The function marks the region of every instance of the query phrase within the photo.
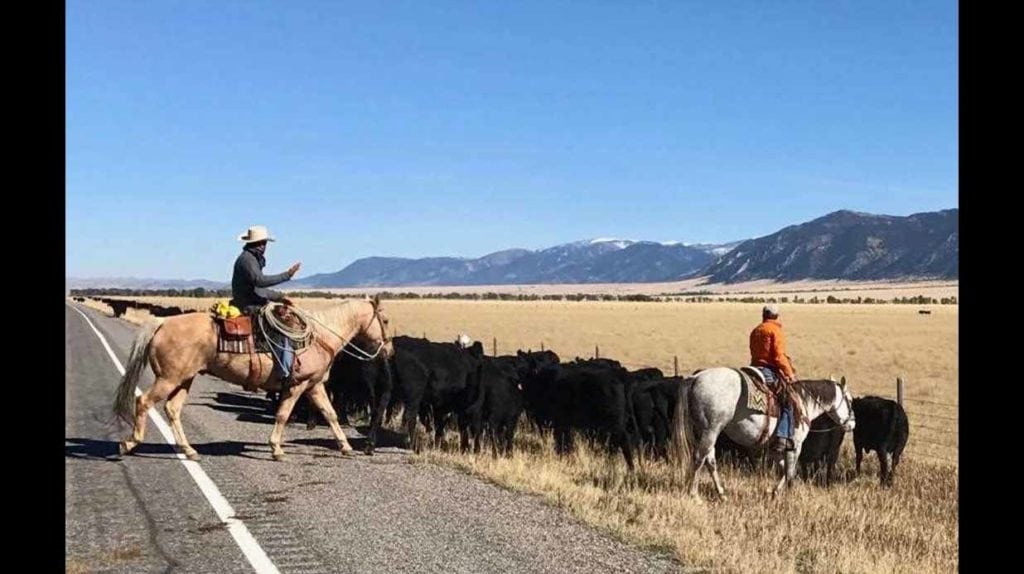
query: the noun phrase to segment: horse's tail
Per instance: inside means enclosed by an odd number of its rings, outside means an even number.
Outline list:
[[[129,424],[134,424],[136,400],[135,396],[138,380],[148,364],[150,344],[157,330],[162,326],[163,321],[160,317],[148,323],[139,332],[133,344],[125,370],[117,389],[113,410],[116,417]]]
[[[679,382],[678,395],[675,406],[674,419],[672,423],[672,446],[671,451],[675,464],[681,467],[688,484],[692,477],[692,446],[695,442],[692,425],[690,423],[690,399],[689,395],[696,377],[688,377]]]

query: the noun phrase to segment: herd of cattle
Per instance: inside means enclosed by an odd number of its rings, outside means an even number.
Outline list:
[[[486,435],[494,456],[512,456],[514,436],[522,414],[536,430],[552,432],[557,453],[572,452],[574,436],[580,436],[613,452],[620,451],[631,471],[639,449],[652,458],[667,459],[676,401],[683,377],[667,377],[655,367],[630,371],[613,359],[578,359],[564,364],[553,351],[520,352],[511,356],[486,357],[479,342],[468,345],[401,336],[393,338],[395,354],[391,361],[363,362],[341,353],[333,364],[328,387],[340,418],[347,424],[347,415],[369,411],[370,421],[366,452],[372,454],[382,421],[401,408],[406,445],[419,452],[423,445],[416,432],[418,421],[434,434],[434,445],[442,443],[446,428],[452,425],[458,430],[462,450],[480,452]],[[882,484],[890,486],[910,430],[904,409],[895,401],[872,396],[856,398],[853,403],[857,423],[853,434],[858,475],[864,452],[877,452]],[[825,414],[812,422],[812,431],[804,442],[799,460],[803,479],[822,478],[831,485],[844,434]],[[766,462],[765,451],[743,448],[722,435],[717,445],[717,458],[751,467]],[[318,418],[301,402],[295,410],[300,417],[304,412],[311,427]]]
[[[113,311],[115,317],[121,317],[125,315],[127,309],[131,308],[148,311],[152,316],[159,317],[168,317],[182,314],[183,310],[177,306],[164,306],[138,301],[108,298],[96,298],[95,300],[110,306]],[[85,302],[85,297],[74,296],[73,300],[80,302]]]
[[[365,452],[372,455],[383,420],[401,408],[407,446],[418,452],[423,448],[416,431],[418,421],[434,434],[434,445],[440,444],[449,425],[457,427],[462,450],[481,451],[485,435],[495,455],[512,456],[514,436],[523,413],[535,430],[552,432],[557,453],[572,452],[575,434],[613,451],[621,451],[629,468],[634,470],[636,454],[640,449],[649,457],[667,459],[676,401],[683,377],[667,377],[656,367],[630,371],[612,359],[578,359],[563,364],[553,351],[520,352],[511,356],[487,357],[480,342],[467,345],[402,336],[393,338],[395,354],[391,361],[363,362],[341,352],[332,367],[328,387],[339,415],[345,424],[348,414],[370,411],[370,427]],[[910,432],[905,410],[896,401],[870,396],[854,399],[856,471],[859,475],[864,453],[874,451],[878,457],[882,484],[890,486]],[[802,478],[818,477],[831,484],[845,434],[826,414],[812,421],[812,431],[803,444],[799,460]],[[716,444],[716,458],[752,468],[767,463],[766,451],[745,448],[733,442],[723,433]],[[183,309],[129,300],[101,298],[120,317],[129,308],[142,309],[159,318],[181,314]],[[317,417],[302,398],[294,412],[314,425]],[[271,408],[276,409],[277,396],[271,393]]]

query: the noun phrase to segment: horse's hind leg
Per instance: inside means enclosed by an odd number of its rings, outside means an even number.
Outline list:
[[[337,441],[339,448],[343,455],[350,455],[353,451],[338,421],[338,418],[325,391],[323,384],[316,384],[308,391],[308,395],[311,401],[321,412],[326,419]]]
[[[689,494],[692,496],[698,496],[698,480],[699,472],[706,462],[710,461],[714,461],[714,446],[718,433],[710,430],[703,432],[693,456],[692,467],[691,471],[692,481],[690,485]],[[715,479],[717,473],[709,464],[709,471],[712,475],[717,490],[722,494],[721,486],[719,480]]]
[[[172,392],[164,406],[165,413],[168,417],[174,437],[182,452],[190,460],[196,461],[200,458],[198,453],[189,443],[185,435],[181,422],[181,414],[183,407],[186,403],[189,391],[194,379],[190,378]]]
[[[168,397],[178,388],[179,384],[167,378],[158,377],[151,388],[144,392],[136,398],[134,427],[132,437],[120,443],[120,454],[127,454],[133,451],[137,446],[143,442],[146,428],[148,411],[152,406]]]

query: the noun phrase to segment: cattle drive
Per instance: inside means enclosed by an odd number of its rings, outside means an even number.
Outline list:
[[[109,299],[117,316],[130,306],[144,308],[156,317],[138,333],[115,399],[114,412],[132,426],[132,434],[119,445],[122,454],[131,453],[144,438],[147,410],[162,400],[178,445],[185,457],[198,459],[181,426],[181,413],[195,375],[208,374],[269,396],[275,423],[269,439],[274,460],[284,460],[283,434],[297,404],[311,430],[325,420],[344,456],[354,454],[340,424],[350,424],[350,417],[368,417],[364,454],[373,456],[385,424],[401,413],[401,446],[418,453],[425,448],[445,448],[447,430],[457,431],[459,451],[480,453],[487,444],[493,457],[515,457],[515,435],[522,424],[551,435],[558,455],[571,455],[580,439],[623,460],[631,473],[642,460],[664,460],[684,471],[691,496],[696,496],[699,470],[707,468],[718,497],[727,498],[718,463],[732,460],[751,471],[775,468],[779,475],[773,496],[795,480],[798,466],[802,480],[833,485],[845,433],[853,432],[857,475],[865,452],[877,452],[881,484],[891,486],[910,432],[906,414],[898,402],[874,396],[854,398],[845,378],[799,378],[787,352],[778,305],[765,305],[760,323],[750,334],[748,365],[708,366],[688,376],[667,376],[657,368],[630,369],[609,357],[564,361],[554,351],[521,351],[505,356],[486,356],[483,345],[464,332],[445,342],[407,336],[388,336],[388,320],[379,298],[345,301],[318,311],[305,311],[291,299],[266,288],[294,276],[298,263],[281,275],[263,276],[264,254],[270,235],[257,225],[238,238],[246,244],[235,266],[234,298],[208,311],[196,312]],[[136,396],[134,389],[145,367],[152,367],[157,377],[150,389]],[[419,437],[421,424],[429,440]]]

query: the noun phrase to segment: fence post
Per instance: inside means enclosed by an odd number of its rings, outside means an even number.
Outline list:
[[[901,376],[897,378],[897,401],[902,407],[904,400],[904,382]]]
[[[497,356],[498,355],[497,350],[497,340],[495,336],[493,339],[493,356]]]
[[[674,356],[674,377],[678,377],[679,375],[678,360],[678,356]]]

